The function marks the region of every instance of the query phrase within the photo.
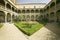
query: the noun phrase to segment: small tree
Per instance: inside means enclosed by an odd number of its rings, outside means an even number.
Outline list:
[[[21,17],[22,16],[16,16],[16,20],[17,22],[20,21]]]

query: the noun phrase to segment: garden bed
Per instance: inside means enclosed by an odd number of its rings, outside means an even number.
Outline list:
[[[46,23],[39,23],[41,22],[37,23],[39,22],[34,23],[22,22],[16,22],[14,23],[16,27],[20,29],[23,33],[29,36],[36,32],[38,30],[42,28],[45,24]]]

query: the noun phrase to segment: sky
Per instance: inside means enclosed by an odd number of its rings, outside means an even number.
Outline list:
[[[18,5],[19,4],[30,3],[46,3],[46,4],[50,2],[52,0],[17,0]]]

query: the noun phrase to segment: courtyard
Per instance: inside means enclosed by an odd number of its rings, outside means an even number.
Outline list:
[[[28,0],[30,1],[26,0],[0,0],[0,40],[60,40],[60,0],[44,0],[46,1],[42,0]]]

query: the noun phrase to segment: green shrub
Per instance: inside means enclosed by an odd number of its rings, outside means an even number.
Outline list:
[[[0,29],[3,25],[4,24],[0,24]]]

